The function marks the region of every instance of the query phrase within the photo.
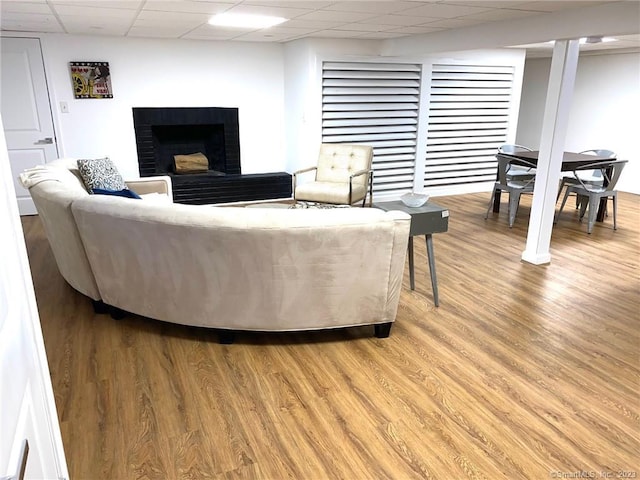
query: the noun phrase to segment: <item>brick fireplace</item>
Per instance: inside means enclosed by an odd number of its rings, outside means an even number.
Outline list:
[[[197,107],[192,108],[133,108],[133,114],[140,176],[144,177],[161,174],[172,176],[174,202],[193,204],[206,204],[286,198],[291,196],[291,175],[285,172],[254,174],[241,174],[238,108]],[[177,174],[174,167],[174,155],[188,155],[194,153],[202,153],[208,158],[208,169],[207,173]]]

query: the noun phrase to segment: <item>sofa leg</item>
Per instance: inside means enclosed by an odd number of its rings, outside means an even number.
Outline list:
[[[126,317],[127,313],[127,312],[121,309],[116,307],[110,306],[110,315],[112,319],[116,320],[120,320]]]
[[[390,332],[392,324],[392,322],[388,322],[388,323],[379,324],[375,324],[374,326],[375,332],[375,337],[380,338],[387,338],[390,336]]]
[[[105,314],[109,313],[109,306],[100,300],[95,300],[91,300],[94,312],[94,313],[99,314]]]
[[[220,330],[219,333],[219,343],[225,345],[229,345],[234,343],[235,337],[235,331],[231,330]]]

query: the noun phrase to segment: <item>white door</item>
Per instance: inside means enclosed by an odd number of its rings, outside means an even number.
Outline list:
[[[30,215],[36,213],[35,207],[27,190],[21,186],[17,179],[18,174],[28,168],[46,163],[57,158],[57,150],[50,104],[42,55],[39,39],[1,37],[0,42],[1,49],[0,64],[0,104],[15,190],[21,215]]]
[[[68,474],[47,361],[21,223],[11,177],[8,154],[0,116],[0,249],[2,256],[0,263],[0,478],[51,479],[68,479]]]

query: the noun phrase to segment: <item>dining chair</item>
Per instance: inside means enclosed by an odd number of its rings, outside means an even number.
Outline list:
[[[535,165],[533,168],[529,168],[518,165],[512,165],[507,174],[507,178],[513,180],[524,180],[535,177],[535,171],[536,173]],[[503,144],[498,149],[498,153],[511,154],[522,152],[532,151],[533,150],[525,146],[514,144]]]
[[[512,180],[508,175],[509,171],[515,166],[508,157],[497,155],[498,167],[498,179],[494,185],[485,217],[487,219],[494,202],[494,196],[497,191],[504,191],[509,193],[508,209],[509,227],[512,228],[519,204],[521,194],[526,193],[533,193],[535,175],[530,175],[527,177],[518,177]],[[518,160],[518,166],[535,170],[535,164],[522,160]]]
[[[582,221],[586,211],[588,211],[588,219],[587,232],[591,235],[601,199],[612,197],[613,201],[613,229],[617,231],[617,192],[615,189],[617,183],[624,168],[628,161],[623,159],[620,161],[602,161],[587,165],[574,171],[578,184],[567,186],[563,200],[559,209],[554,219],[554,224],[557,222],[569,195],[573,193],[586,200],[580,202],[579,220]],[[589,183],[582,180],[580,173],[584,171],[597,171],[601,172],[602,184],[597,184]]]
[[[573,172],[567,172],[562,175],[560,185],[557,196],[556,201],[558,201],[565,186],[568,185],[580,185],[580,179],[584,184],[601,185],[603,184],[603,179],[601,171],[598,168],[593,170],[580,170]],[[586,150],[578,153],[590,155],[615,159],[617,157],[616,153],[610,150],[602,149],[593,149],[591,150]],[[576,208],[578,208],[580,203],[578,195],[576,198]],[[575,175],[579,175],[579,178]]]

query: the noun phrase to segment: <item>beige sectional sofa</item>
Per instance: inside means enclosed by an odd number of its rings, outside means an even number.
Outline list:
[[[408,214],[367,208],[320,209],[281,209],[201,206],[175,204],[170,201],[171,188],[168,178],[141,179],[126,184],[138,193],[163,190],[167,201],[163,202],[87,194],[81,181],[68,168],[69,162],[57,166],[54,162],[51,178],[29,186],[61,273],[71,286],[94,301],[94,305],[174,323],[219,329],[224,333],[244,330],[275,331],[309,330],[374,324],[376,336],[387,336],[396,315],[401,287],[410,220]],[[223,342],[233,338],[229,335],[222,335]]]

